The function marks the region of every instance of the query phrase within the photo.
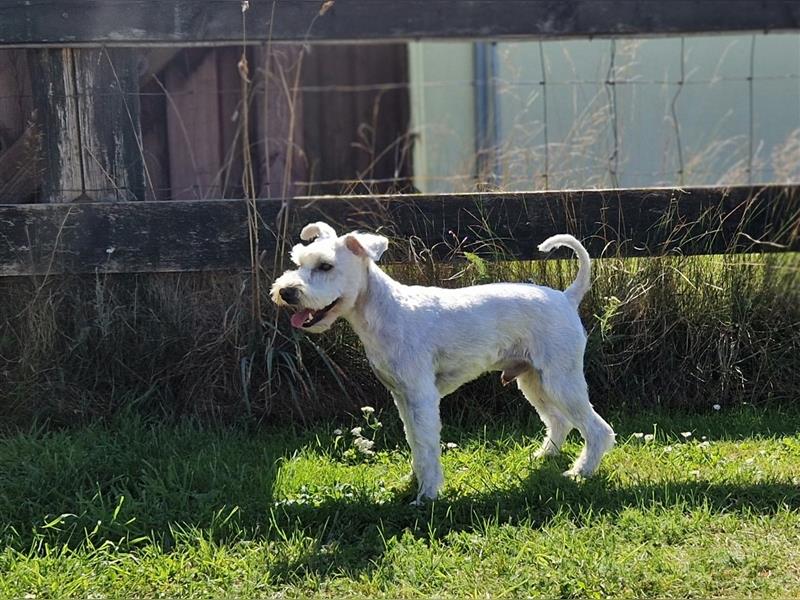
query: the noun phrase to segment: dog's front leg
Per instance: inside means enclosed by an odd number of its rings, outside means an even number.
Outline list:
[[[412,451],[412,468],[416,477],[419,487],[416,503],[420,503],[425,499],[435,499],[443,482],[443,473],[441,463],[441,445],[440,441],[441,427],[439,408],[439,393],[434,384],[427,385],[415,383],[393,393],[398,408],[405,427],[406,437]]]
[[[410,416],[407,399],[400,393],[395,391],[391,391],[391,394],[399,414],[404,427],[404,432],[409,448],[414,448],[413,424],[410,420]],[[416,472],[412,455],[412,472],[414,476],[416,476]]]

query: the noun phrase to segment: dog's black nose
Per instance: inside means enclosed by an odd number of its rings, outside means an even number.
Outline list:
[[[282,299],[288,304],[296,304],[299,299],[299,290],[294,287],[281,288],[279,293]]]

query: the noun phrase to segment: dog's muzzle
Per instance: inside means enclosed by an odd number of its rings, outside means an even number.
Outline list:
[[[299,292],[298,288],[294,287],[286,287],[279,290],[279,294],[283,301],[290,305],[296,305],[299,301]]]
[[[339,301],[338,298],[322,309],[316,310],[307,308],[300,310],[291,316],[291,325],[296,328],[308,328],[313,326],[320,322]]]

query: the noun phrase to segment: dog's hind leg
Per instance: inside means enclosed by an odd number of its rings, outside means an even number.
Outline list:
[[[536,458],[557,455],[573,426],[560,410],[556,404],[548,398],[542,387],[541,379],[538,372],[534,369],[529,369],[517,378],[518,387],[529,402],[536,410],[540,418],[546,426],[546,434],[542,446],[535,454]]]
[[[610,426],[594,409],[589,400],[587,386],[582,371],[578,369],[562,372],[552,369],[542,373],[542,388],[547,398],[551,400],[558,409],[580,432],[585,442],[583,450],[572,466],[564,475],[571,476],[588,476],[593,474],[597,469],[604,454],[612,448],[615,442],[615,434]]]

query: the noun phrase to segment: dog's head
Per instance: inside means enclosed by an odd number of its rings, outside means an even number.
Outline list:
[[[337,319],[352,310],[360,293],[366,284],[369,262],[378,261],[388,246],[388,241],[384,236],[355,232],[338,237],[331,226],[322,221],[305,225],[300,235],[301,239],[311,243],[295,245],[291,253],[291,259],[298,268],[284,272],[273,284],[270,293],[272,299],[277,305],[290,307],[295,310],[291,318],[291,326],[313,333],[321,333],[327,330]]]

